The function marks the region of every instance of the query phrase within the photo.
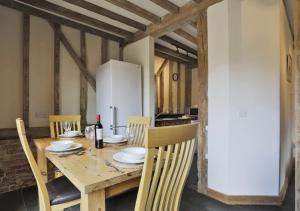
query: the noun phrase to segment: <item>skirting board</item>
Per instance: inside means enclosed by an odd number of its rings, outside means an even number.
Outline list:
[[[284,183],[281,189],[280,194],[279,196],[235,196],[227,195],[217,191],[208,188],[208,196],[223,203],[230,205],[282,205],[282,203],[285,197],[290,179],[292,175],[294,168],[295,161],[293,158],[290,163],[286,174],[285,177]]]

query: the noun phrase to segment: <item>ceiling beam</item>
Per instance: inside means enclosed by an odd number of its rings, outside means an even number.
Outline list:
[[[176,13],[179,12],[179,7],[175,4],[167,0],[149,0],[152,2],[165,9],[166,10],[167,10],[172,13]]]
[[[161,19],[160,17],[148,11],[143,8],[136,5],[127,0],[104,0],[119,7],[129,11],[152,22],[153,23],[160,23]]]
[[[174,31],[174,33],[187,40],[191,42],[196,45],[197,45],[197,41],[196,37],[193,36],[187,32],[182,29],[178,29]]]
[[[169,43],[170,44],[175,46],[176,47],[186,51],[189,53],[191,53],[197,56],[197,50],[194,49],[174,39],[168,36],[165,35],[159,38],[160,39],[164,41]]]
[[[168,54],[155,50],[155,56],[156,56],[167,59],[171,61],[173,61],[188,65],[190,65],[188,64],[190,63],[185,60],[181,60],[180,58],[174,57]]]
[[[51,22],[61,24],[67,26],[96,35],[102,37],[121,43],[125,40],[121,37],[94,28],[65,18],[60,17],[44,11],[26,5],[18,2],[4,0],[0,0],[0,5],[1,5],[14,9],[21,11],[27,14],[33,15],[47,20]]]
[[[146,30],[146,25],[121,15],[94,4],[87,1],[81,0],[64,0],[64,1],[74,5],[80,7],[98,14],[104,16],[122,23],[137,29],[144,31]]]
[[[150,24],[147,28],[145,32],[136,32],[133,39],[126,43],[130,43],[138,40],[143,38],[147,36],[151,36],[155,38],[159,37],[167,33],[175,30],[182,27],[185,24],[191,21],[203,10],[214,4],[215,4],[220,2],[224,0],[204,0],[199,3],[190,2],[180,8],[178,13],[174,14],[169,14],[163,17],[161,23],[157,24]],[[108,0],[111,1],[113,0]]]
[[[17,0],[27,4],[44,9],[48,11],[53,12],[71,19],[99,28],[125,37],[129,38],[133,36],[133,33],[129,31],[125,30],[99,20],[85,15],[66,8],[52,3],[44,0]]]
[[[199,3],[203,2],[203,0],[193,0],[194,2]]]
[[[190,24],[196,31],[197,29],[197,25],[195,21],[191,21],[193,22],[190,22]]]
[[[156,52],[160,52],[181,60],[181,61],[185,61],[185,63],[197,63],[197,59],[190,57],[188,55],[180,53],[177,51],[175,51],[171,49],[166,47],[159,44],[155,44],[155,50]]]

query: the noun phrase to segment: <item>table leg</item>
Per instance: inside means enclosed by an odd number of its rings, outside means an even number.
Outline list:
[[[42,151],[38,149],[37,150],[37,163],[40,170],[45,183],[46,183],[48,179],[47,176],[47,159],[43,151]],[[40,191],[38,191],[39,203],[39,207],[40,209],[38,210],[42,210],[42,206],[41,204],[42,200],[41,199],[41,195]]]
[[[80,210],[83,211],[105,211],[105,189],[101,189],[103,190],[100,190],[88,193],[87,194],[81,193],[81,199]]]
[[[44,177],[44,179],[45,184],[48,180],[47,173],[47,159],[44,152],[45,151],[37,150],[37,162],[40,170],[42,174],[43,179]]]

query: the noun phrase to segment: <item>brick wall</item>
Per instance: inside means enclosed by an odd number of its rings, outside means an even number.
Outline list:
[[[0,140],[0,193],[7,192],[26,187],[36,185],[35,180],[26,157],[19,140],[15,134],[14,138],[12,134],[8,139],[5,139],[3,135]],[[31,132],[33,133],[26,136],[30,136],[28,138],[29,144],[35,157],[36,155],[36,150],[33,144],[32,137],[36,138],[39,137],[49,137],[49,129],[36,129],[37,132]],[[49,162],[48,167],[48,174],[51,179],[54,174],[54,167]]]

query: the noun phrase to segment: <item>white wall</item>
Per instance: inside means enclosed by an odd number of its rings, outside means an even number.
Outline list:
[[[15,119],[22,116],[22,14],[18,11],[10,9],[6,7],[0,6],[0,62],[1,66],[0,75],[0,95],[1,99],[0,106],[0,128],[15,128]],[[54,108],[53,99],[53,67],[54,33],[48,22],[43,19],[34,16],[30,16],[30,30],[29,79],[29,95],[30,99],[29,110],[29,121],[30,127],[48,126],[48,115],[53,113]],[[79,114],[80,100],[80,74],[79,69],[62,44],[61,43],[60,72],[60,108],[62,114]],[[95,75],[97,66],[101,64],[101,38],[90,34],[86,33],[87,57],[87,66],[92,75]],[[72,28],[62,26],[62,30],[79,56],[80,54],[80,35],[79,31]],[[88,84],[88,96],[87,123],[94,123],[96,114],[95,103],[95,91]],[[119,44],[110,40],[108,43],[108,59],[119,59]]]
[[[208,152],[208,187],[229,195],[260,195],[271,196],[279,194],[279,163],[280,147],[279,132],[280,97],[279,93],[280,83],[280,33],[279,25],[280,15],[280,0],[274,0],[263,1],[257,0],[238,0],[230,1],[226,0],[208,9],[209,73],[209,100]]]
[[[123,55],[124,61],[142,65],[143,79],[143,115],[152,117],[152,125],[154,121],[155,109],[155,97],[156,89],[155,91],[154,72],[154,39],[148,36],[148,37],[142,39],[126,46],[123,51]]]
[[[228,3],[225,1],[215,6],[208,10],[208,62],[208,99],[208,187],[217,191],[225,193],[227,192],[228,182],[229,181],[228,162],[229,125],[229,37],[228,28],[229,24],[228,17]],[[197,74],[197,69],[193,70],[193,77],[194,79],[194,74]],[[197,102],[193,101],[191,105],[199,103]],[[198,99],[198,97],[193,97],[193,99]],[[194,83],[193,84],[193,93],[194,91]]]
[[[8,128],[15,127],[15,116],[22,116],[22,59],[22,41],[21,36],[22,30],[21,21],[22,15],[14,10],[3,8],[5,7],[0,6],[0,47],[0,91],[1,100],[0,101],[0,128]]]

